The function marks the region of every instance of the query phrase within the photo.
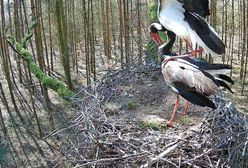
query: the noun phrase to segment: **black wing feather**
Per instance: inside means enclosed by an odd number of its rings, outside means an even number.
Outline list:
[[[210,15],[209,6],[209,0],[177,0],[182,3],[183,3],[183,8],[188,12],[193,12],[198,14],[199,15],[203,17],[205,17],[209,15]]]
[[[198,58],[192,58],[194,59],[187,57],[183,58],[181,58],[192,64],[198,66],[200,70],[214,70],[229,69],[231,70],[232,68],[232,66],[225,64],[213,64],[206,61],[202,59]]]
[[[228,76],[223,74],[219,74],[217,75],[218,77],[219,78],[228,82],[233,85],[234,83],[234,81]]]
[[[209,99],[205,96],[200,94],[197,92],[196,92],[195,88],[190,88],[188,87],[184,84],[180,82],[175,82],[174,84],[173,82],[173,87],[175,87],[178,91],[179,94],[185,99],[194,104],[204,107],[206,107],[206,106],[211,108],[216,109],[216,107],[214,103]]]
[[[232,93],[234,93],[228,85],[223,81],[216,79],[220,86],[221,86],[227,89]]]
[[[194,12],[203,17],[205,17],[209,15],[210,15],[209,6],[209,0],[190,0],[192,1],[193,11]]]
[[[185,11],[184,16],[185,14],[185,21],[187,21],[191,28],[195,31],[201,39],[211,50],[220,55],[224,53],[225,51],[225,47],[224,43],[221,40],[210,28],[203,18],[196,14],[191,12]]]

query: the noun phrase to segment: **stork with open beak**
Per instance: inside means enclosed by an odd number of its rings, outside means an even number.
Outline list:
[[[184,40],[188,43],[192,51],[192,55],[196,56],[196,48],[197,44],[203,48],[206,53],[210,53],[213,55],[222,55],[225,51],[225,46],[218,36],[215,30],[205,21],[203,17],[209,15],[208,0],[158,0],[158,11],[157,13],[159,21],[165,29],[174,33],[179,37]],[[159,27],[156,28],[159,30]]]
[[[182,77],[194,84],[191,80],[196,81],[194,75],[197,77],[199,85],[197,86],[206,86],[202,88],[207,88],[206,83],[210,83],[213,87],[215,91],[217,87],[221,86],[227,89],[233,93],[229,86],[235,83],[233,81],[229,76],[225,75],[230,72],[232,66],[224,64],[212,64],[205,61],[201,59],[195,58],[189,58],[190,55],[187,54],[185,55],[171,57],[167,57],[173,55],[170,51],[172,41],[170,37],[166,44],[161,41],[157,43],[159,47],[159,54],[163,56],[167,56],[164,61],[162,65],[162,71],[166,82],[177,94],[178,92],[177,98],[173,112],[170,120],[168,126],[172,126],[172,122],[174,121],[175,114],[177,110],[179,102],[179,94],[186,99],[184,115],[188,114],[188,108],[189,104],[188,101],[201,106],[207,106],[213,108],[215,107],[213,103],[206,97],[212,94],[206,94],[200,93],[200,94],[196,91],[191,90],[191,93],[189,90],[190,87],[195,87],[192,85],[187,88],[185,86],[176,84],[174,87],[172,84],[172,78],[168,79],[168,75],[164,72],[167,72],[169,68],[166,68],[165,64],[166,64],[170,61],[174,61],[173,67],[182,71],[184,70],[188,73],[182,73],[180,72],[174,69],[171,69],[171,71],[175,70],[174,73],[178,75],[177,77]],[[158,24],[162,29],[162,31],[166,31],[163,26]],[[175,77],[174,81],[178,80]],[[193,71],[187,70],[188,68]],[[206,81],[213,81],[211,82],[205,82]],[[182,74],[186,74],[183,77]],[[156,29],[152,31],[157,31]],[[159,40],[161,38],[158,36]],[[195,72],[199,72],[195,74]],[[203,77],[201,77],[202,75],[203,73]],[[155,29],[155,27],[152,28]]]
[[[163,45],[163,54],[166,55],[175,55],[175,54],[171,52],[171,48],[172,48],[174,43],[176,39],[176,35],[171,31],[169,31],[159,23],[152,23],[149,27],[148,29],[150,33],[150,35],[152,39],[158,46],[162,46],[162,43]],[[162,40],[159,35],[158,33],[159,31],[162,32],[166,32],[167,36],[167,41],[164,45],[163,43]]]

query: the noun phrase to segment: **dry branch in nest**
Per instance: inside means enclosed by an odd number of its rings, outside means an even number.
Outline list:
[[[121,115],[113,117],[107,113],[105,104],[112,100],[117,99],[123,94],[119,86],[130,85],[139,78],[147,78],[156,74],[160,74],[160,70],[152,69],[145,67],[133,66],[127,69],[113,72],[106,75],[103,81],[88,88],[84,88],[80,91],[85,95],[85,100],[75,100],[80,108],[74,118],[71,125],[67,130],[67,134],[60,132],[56,135],[62,135],[63,147],[61,150],[75,167],[163,167],[229,167],[234,165],[237,167],[248,167],[247,148],[247,121],[245,117],[241,115],[229,101],[223,99],[224,95],[219,94],[213,98],[215,103],[218,108],[214,111],[206,112],[206,116],[201,124],[195,126],[190,129],[185,130],[178,128],[154,130],[147,128],[141,128],[138,121],[128,120],[123,119]],[[60,162],[55,159],[54,163]]]

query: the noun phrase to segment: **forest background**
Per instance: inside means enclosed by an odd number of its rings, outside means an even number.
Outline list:
[[[58,166],[97,165],[96,160],[105,164],[109,161],[114,165],[117,161],[110,156],[120,156],[121,160],[131,157],[137,158],[137,155],[121,155],[121,151],[110,150],[114,146],[109,146],[100,140],[106,130],[113,132],[111,124],[111,117],[120,119],[122,115],[115,115],[119,111],[132,111],[142,106],[142,102],[134,98],[126,99],[116,103],[111,102],[113,95],[124,94],[139,86],[132,86],[115,90],[111,86],[115,83],[120,84],[115,79],[125,83],[128,79],[141,78],[137,74],[141,73],[145,76],[149,76],[150,71],[145,68],[159,66],[159,60],[157,54],[157,47],[150,38],[148,28],[151,23],[157,20],[156,12],[157,0],[45,0],[0,0],[1,13],[0,20],[0,61],[1,65],[0,78],[0,133],[0,165],[11,167]],[[226,46],[226,53],[219,57],[213,57],[204,54],[199,56],[208,61],[230,64],[233,68],[230,75],[235,81],[233,88],[235,94],[229,95],[231,100],[242,114],[247,115],[248,111],[247,106],[248,92],[247,88],[248,38],[248,4],[246,0],[211,0],[210,7],[211,14],[207,19],[218,33]],[[186,49],[185,43],[178,39],[173,49],[176,53],[183,53]],[[125,73],[125,78],[113,78],[121,73]],[[126,127],[125,123],[123,119],[120,127]],[[162,82],[159,87],[166,87]],[[161,33],[165,41],[167,38]],[[148,88],[155,85],[148,84]],[[138,92],[146,92],[145,89]]]

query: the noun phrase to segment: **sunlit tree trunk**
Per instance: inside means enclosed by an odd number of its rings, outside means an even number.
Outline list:
[[[241,94],[243,95],[244,93],[246,81],[247,70],[248,60],[248,14],[247,9],[248,11],[248,5],[247,1],[244,1],[243,4],[244,5],[243,8],[244,11],[243,12],[244,16],[246,16],[246,18],[244,17],[243,19],[247,19],[243,21],[244,27],[244,31],[243,29],[244,33],[243,42],[245,42],[244,47],[243,45],[243,50],[244,50],[246,51],[241,52],[245,55],[241,57],[245,57],[243,68],[244,69],[242,81]]]
[[[123,23],[124,19],[123,18],[123,1],[118,1],[119,5],[119,42],[120,50],[120,54],[121,68],[124,68],[124,51],[123,36],[124,36],[123,31],[124,33],[123,26],[124,28]]]
[[[39,4],[40,4],[39,1],[37,1],[31,0],[32,12],[32,17],[38,19],[36,20],[37,24],[34,28],[34,33],[36,49],[36,53],[39,66],[44,72],[45,70],[44,54],[43,49],[42,36],[41,19],[40,17],[37,17],[37,13],[38,15],[41,11]],[[42,84],[41,85],[41,86],[46,102],[48,113],[50,123],[51,127],[51,130],[55,129],[54,128],[54,124],[53,117],[51,114],[51,107],[50,103],[51,103],[49,98],[48,91],[47,87]]]
[[[242,7],[242,11],[243,15],[242,16],[242,28],[243,26],[242,35],[243,40],[242,43],[241,60],[240,65],[241,69],[240,70],[240,79],[243,80],[244,74],[244,66],[245,58],[246,42],[246,17],[247,17],[246,14],[246,0],[243,0]]]
[[[232,9],[231,14],[232,12],[231,16],[232,14],[232,20],[231,24],[232,22],[232,26],[231,41],[231,50],[230,55],[231,53],[230,58],[231,56],[230,60],[231,58],[230,63],[232,67],[233,65],[233,61],[234,53],[233,55],[234,49],[234,44],[235,40],[234,42],[235,36],[234,38],[235,34],[235,23],[234,14],[235,16],[234,11],[234,0],[232,0],[231,9],[232,7],[231,11]],[[233,70],[232,68],[230,75],[231,76],[232,76]]]
[[[51,0],[49,0],[48,5],[48,21],[49,37],[49,42],[50,48],[49,46],[50,56],[50,63],[51,71],[54,71],[54,63],[53,60],[54,62],[53,54],[54,56],[53,51],[53,39],[52,34],[53,36],[52,32],[51,13],[52,13],[51,8],[52,3]]]
[[[111,16],[110,15],[111,6],[110,5],[110,0],[106,0],[106,15],[105,13],[106,19],[105,25],[106,29],[106,37],[107,47],[106,45],[107,49],[107,54],[108,64],[109,68],[112,67],[112,63],[111,59],[112,59],[111,53],[112,47],[111,37],[110,24],[111,24],[110,19]]]
[[[72,89],[73,88],[71,79],[70,64],[69,54],[68,41],[67,27],[67,23],[65,15],[64,10],[63,0],[56,0],[56,16],[57,24],[58,36],[60,45],[61,57],[62,63],[64,70],[68,86]]]
[[[124,15],[123,13],[124,19],[123,17],[124,21],[124,34],[125,40],[124,38],[125,48],[125,60],[127,65],[129,65],[131,63],[130,54],[130,36],[129,32],[130,34],[129,19],[129,0],[123,0],[124,2],[123,8],[124,10]]]
[[[142,28],[141,14],[140,1],[138,1],[136,2],[137,8],[136,6],[137,10],[137,16],[138,14],[137,19],[138,20],[137,27],[137,36],[138,40],[137,38],[138,50],[138,57],[139,63],[142,63],[142,35],[141,26]]]
[[[15,33],[16,39],[19,40],[21,39],[20,24],[19,9],[20,6],[18,5],[20,4],[19,0],[14,0],[14,19]],[[22,83],[23,82],[22,77],[21,59],[20,58],[16,56],[17,66],[18,67],[19,79],[20,83]]]

